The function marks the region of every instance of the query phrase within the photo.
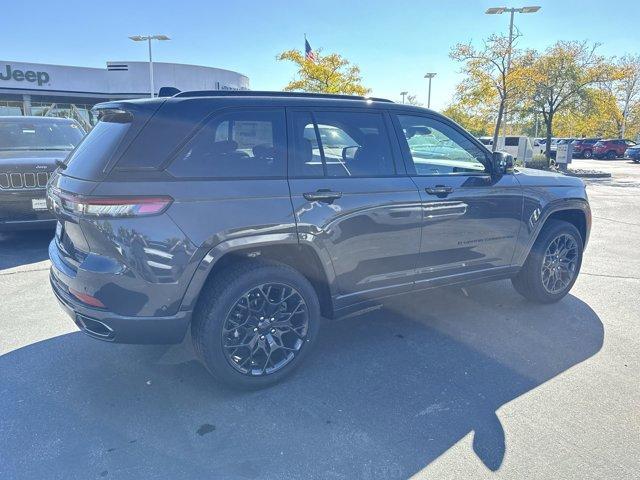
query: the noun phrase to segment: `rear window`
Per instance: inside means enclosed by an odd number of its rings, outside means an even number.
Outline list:
[[[517,147],[519,144],[519,137],[506,137],[505,142],[505,146],[513,147]]]
[[[96,125],[72,153],[67,161],[67,167],[64,171],[65,175],[83,179],[97,179],[105,167],[131,125],[132,115],[119,111],[104,114]]]
[[[31,121],[26,119],[13,121],[0,121],[0,150],[5,151],[36,150],[57,150],[61,151],[72,150],[82,140],[84,133],[77,124],[66,121]]]

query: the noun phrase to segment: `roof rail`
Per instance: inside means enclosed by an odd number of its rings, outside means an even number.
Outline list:
[[[284,97],[307,98],[345,99],[346,100],[367,100],[393,103],[392,101],[384,98],[370,97],[351,95],[329,94],[320,93],[298,92],[270,91],[234,90],[200,90],[198,91],[186,91],[175,94],[174,97],[207,97],[211,96],[216,97],[232,97],[236,96],[241,97]]]

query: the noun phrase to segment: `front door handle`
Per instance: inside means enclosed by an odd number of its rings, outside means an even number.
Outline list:
[[[445,197],[449,195],[449,194],[453,192],[453,188],[450,186],[441,185],[437,185],[433,187],[426,187],[425,189],[426,193],[440,197]]]
[[[309,201],[319,201],[323,202],[330,203],[342,197],[342,192],[338,192],[332,191],[328,189],[320,189],[315,192],[308,192],[303,194],[304,198]]]

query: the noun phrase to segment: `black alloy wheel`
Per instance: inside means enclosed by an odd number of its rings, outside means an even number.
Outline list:
[[[309,316],[306,303],[298,291],[291,286],[279,283],[267,283],[256,286],[242,295],[234,304],[226,318],[222,333],[222,347],[227,361],[241,374],[254,376],[269,375],[283,368],[292,361],[304,345],[309,327]]]
[[[231,386],[247,389],[262,388],[278,382],[294,371],[310,352],[317,338],[320,326],[320,305],[316,290],[307,278],[294,268],[274,261],[241,260],[215,274],[205,287],[194,313],[191,329],[191,334],[196,352],[213,377]]]
[[[545,253],[541,269],[542,283],[546,291],[551,294],[556,294],[561,292],[567,288],[572,282],[577,272],[578,256],[578,246],[575,240],[571,235],[564,233],[559,235],[551,241]]]

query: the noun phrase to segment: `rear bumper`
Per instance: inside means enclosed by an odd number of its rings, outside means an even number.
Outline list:
[[[180,311],[171,316],[143,317],[122,316],[109,311],[88,306],[79,301],[68,292],[69,284],[73,282],[73,277],[65,266],[57,256],[54,239],[49,248],[49,252],[52,265],[50,272],[50,282],[53,292],[63,309],[83,332],[96,339],[118,343],[141,344],[173,344],[180,343],[184,338],[191,319],[191,311]]]

